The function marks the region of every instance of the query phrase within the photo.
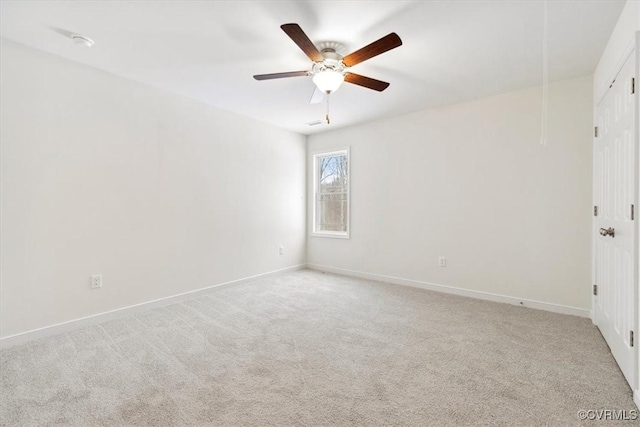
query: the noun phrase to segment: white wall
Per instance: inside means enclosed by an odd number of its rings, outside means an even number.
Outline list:
[[[210,107],[203,104],[3,40],[1,46],[1,119],[2,189],[0,324],[3,337],[101,312],[304,263],[305,257],[305,137]],[[89,275],[101,272],[105,286],[97,291],[89,289]],[[285,246],[285,256],[277,255],[279,245]]]
[[[308,143],[308,152],[350,145],[351,149],[351,236],[350,240],[308,237],[307,256],[311,264],[451,286],[585,309],[590,309],[591,136],[592,76],[587,76],[550,85],[548,139],[547,146],[541,146],[541,88],[533,88],[448,107],[433,109],[312,136]],[[441,255],[447,256],[447,268],[438,268],[436,258]]]

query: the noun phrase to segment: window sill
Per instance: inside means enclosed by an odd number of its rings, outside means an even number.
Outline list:
[[[346,239],[350,239],[350,237],[348,233],[342,233],[322,232],[314,232],[309,235],[312,237],[322,237],[327,238]]]

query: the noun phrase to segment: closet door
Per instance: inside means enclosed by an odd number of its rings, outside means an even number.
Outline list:
[[[595,308],[594,313],[595,321],[628,382],[633,387],[635,368],[635,355],[633,346],[637,344],[637,327],[634,323],[635,315],[636,282],[635,271],[637,259],[635,252],[635,223],[638,215],[635,197],[637,172],[635,128],[638,117],[635,101],[638,88],[634,87],[635,67],[635,55],[633,51],[596,109],[596,136],[594,140],[594,224]]]

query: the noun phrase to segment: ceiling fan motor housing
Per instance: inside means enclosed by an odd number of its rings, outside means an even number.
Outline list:
[[[335,72],[342,73],[345,71],[346,67],[342,61],[342,56],[337,53],[334,49],[330,48],[324,48],[321,52],[324,57],[324,60],[320,62],[315,62],[310,73],[315,74],[324,71],[330,70]]]

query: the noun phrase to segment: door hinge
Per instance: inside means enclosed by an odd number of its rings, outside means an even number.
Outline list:
[[[634,345],[634,331],[630,331],[630,347],[633,347]]]
[[[598,126],[594,127],[594,135],[597,139],[598,135],[598,127],[596,127]]]
[[[631,204],[630,213],[630,219],[633,220],[634,220],[635,214],[635,208],[634,204]]]
[[[593,287],[593,295],[596,296],[597,296],[598,292],[596,291],[598,291],[597,284],[594,284]]]
[[[632,77],[631,80],[631,94],[635,94],[635,78]]]
[[[594,206],[593,209],[593,214],[594,216],[598,216],[598,206]]]

